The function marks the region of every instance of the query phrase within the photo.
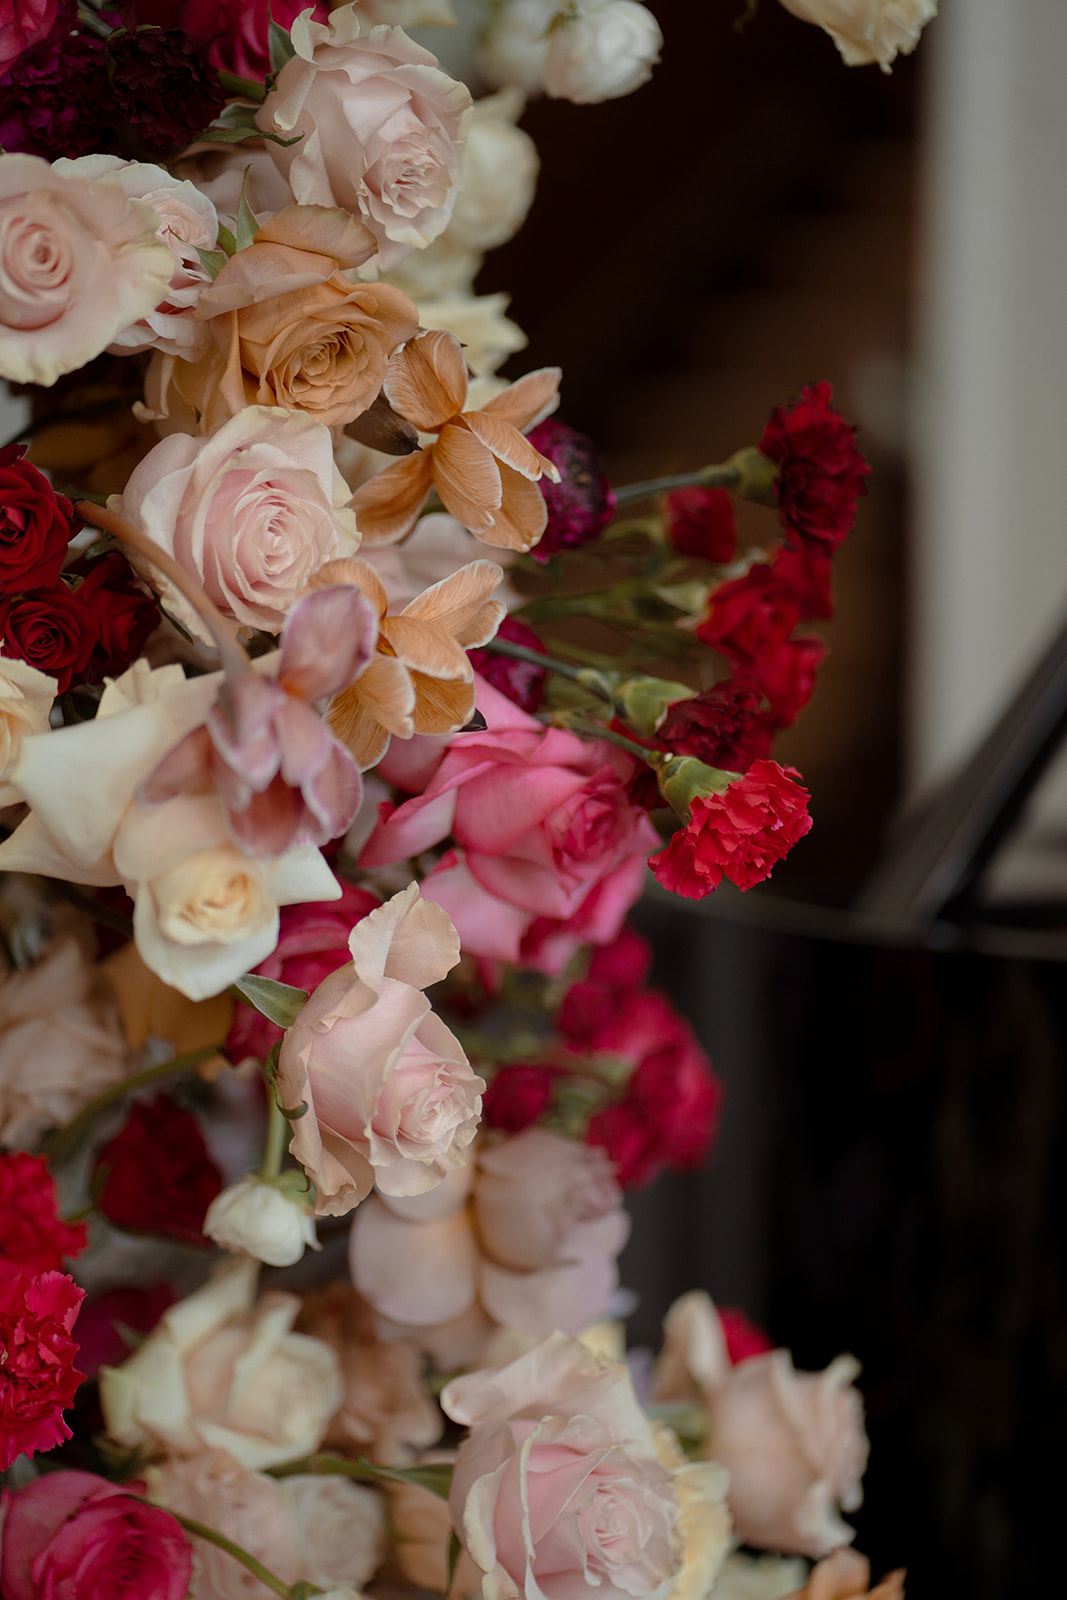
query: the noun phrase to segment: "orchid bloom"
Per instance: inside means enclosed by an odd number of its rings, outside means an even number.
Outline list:
[[[395,614],[390,614],[387,593],[376,571],[359,557],[335,560],[322,567],[313,582],[354,586],[376,611],[378,620],[377,651],[363,671],[335,695],[326,720],[362,770],[376,765],[386,753],[392,736],[407,739],[416,734],[442,735],[464,727],[476,710],[474,672],[466,652],[491,640],[505,614],[505,607],[488,597],[504,577],[501,567],[487,560],[475,560],[422,592]]]
[[[557,407],[560,369],[547,367],[526,375],[477,410],[465,411],[469,377],[460,342],[449,332],[434,330],[419,334],[392,357],[384,382],[384,395],[394,410],[425,434],[437,435],[423,449],[386,467],[356,492],[354,508],[366,544],[393,543],[409,534],[433,489],[446,509],[471,532],[492,546],[523,551],[537,543],[547,524],[547,508],[536,483],[543,475],[558,483],[558,470],[522,434]]]

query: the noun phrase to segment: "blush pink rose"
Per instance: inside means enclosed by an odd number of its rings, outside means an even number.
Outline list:
[[[44,1476],[4,1500],[0,1584],[5,1600],[97,1600],[104,1595],[122,1595],[123,1600],[186,1600],[191,1571],[191,1551],[180,1525],[166,1511],[148,1504],[136,1493],[140,1485],[116,1485],[87,1472],[61,1471]]]
[[[587,742],[564,730],[544,727],[483,681],[478,679],[477,704],[488,725],[485,732],[464,733],[447,741],[419,738],[394,746],[381,770],[387,780],[415,795],[386,817],[369,840],[361,859],[365,866],[385,865],[425,851],[451,837],[455,847],[423,881],[423,894],[446,908],[458,930],[465,953],[557,973],[580,942],[606,943],[617,936],[626,913],[640,893],[645,856],[659,839],[645,812],[631,802],[626,791],[635,767],[630,757],[604,742]]]
[[[43,40],[51,30],[58,12],[59,0],[0,0],[0,72],[5,72],[25,51]]]
[[[360,921],[350,934],[351,962],[321,982],[286,1033],[280,1053],[277,1085],[282,1104],[293,1109],[306,1104],[307,1112],[294,1121],[290,1149],[315,1184],[319,1215],[343,1215],[367,1196],[374,1185],[392,1196],[419,1195],[437,1186],[448,1172],[462,1166],[478,1125],[484,1081],[475,1075],[458,1040],[434,1013],[422,989],[444,977],[459,960],[459,944],[452,924],[439,907],[422,900],[414,883]]]
[[[460,158],[471,108],[470,91],[440,70],[436,58],[398,28],[374,27],[364,33],[354,4],[335,10],[328,25],[315,22],[309,14],[299,17],[291,31],[296,54],[282,69],[256,120],[261,128],[299,141],[285,145],[271,143],[268,151],[299,203],[343,208],[362,217],[378,241],[377,265],[384,271],[440,235],[450,219],[458,188]]]

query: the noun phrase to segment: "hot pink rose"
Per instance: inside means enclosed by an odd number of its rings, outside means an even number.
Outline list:
[[[0,0],[0,72],[5,72],[27,49],[43,40],[50,32],[57,15],[59,0]]]
[[[423,882],[423,893],[449,911],[466,953],[559,972],[578,941],[606,943],[616,936],[626,912],[640,894],[644,856],[658,838],[645,813],[629,801],[626,788],[634,770],[631,759],[608,744],[587,742],[566,731],[544,727],[481,680],[476,702],[488,725],[486,732],[455,735],[449,742],[419,738],[394,746],[381,771],[389,780],[417,795],[384,819],[362,854],[364,865],[383,865],[424,851],[450,837],[457,846]]]
[[[99,1600],[103,1596],[122,1596],[124,1600],[185,1600],[190,1580],[191,1552],[182,1529],[171,1515],[139,1498],[137,1485],[119,1486],[84,1471],[60,1471],[40,1478],[4,1501],[0,1588],[6,1600]]]

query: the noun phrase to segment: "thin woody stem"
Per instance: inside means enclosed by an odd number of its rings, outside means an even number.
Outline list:
[[[664,752],[648,748],[610,728],[567,713],[563,713],[555,720],[556,725],[564,727],[578,734],[601,739],[614,744],[653,768],[660,767],[667,758]]]
[[[291,1587],[250,1553],[218,1531],[186,1515],[164,1506],[159,1508],[164,1510],[178,1522],[180,1526],[195,1537],[212,1544],[231,1557],[282,1600],[291,1600],[293,1592]]]
[[[643,481],[619,487],[615,492],[617,505],[624,505],[646,500],[677,489],[693,486],[735,488],[740,484],[742,475],[739,467],[733,463],[726,464],[707,466],[687,472]]]
[[[72,1120],[51,1134],[44,1142],[43,1151],[53,1161],[63,1159],[76,1148],[82,1136],[99,1114],[111,1105],[142,1088],[195,1068],[219,1053],[222,1045],[212,1045],[175,1057],[168,1061],[145,1068],[106,1087],[83,1107]]]
[[[569,679],[596,694],[609,703],[614,704],[614,694],[598,668],[571,664],[549,655],[506,640],[495,638],[484,647],[495,653],[539,667],[544,670]]]
[[[265,1180],[277,1178],[281,1171],[289,1130],[289,1124],[279,1105],[276,1092],[272,1086],[268,1085],[269,1103],[269,1119],[259,1176]]]

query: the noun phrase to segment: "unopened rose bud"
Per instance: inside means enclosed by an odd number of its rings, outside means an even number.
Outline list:
[[[280,1267],[293,1265],[303,1257],[305,1247],[318,1248],[313,1215],[303,1200],[285,1181],[271,1182],[250,1176],[227,1188],[211,1203],[204,1222],[204,1234],[222,1248],[235,1253],[245,1253],[271,1266]]]
[[[670,757],[657,771],[660,793],[682,821],[688,821],[694,799],[724,792],[740,775],[712,767],[694,757]]]
[[[631,728],[643,737],[650,737],[656,733],[671,704],[692,697],[692,686],[651,676],[642,675],[625,680],[617,689],[617,699]]]
[[[627,95],[648,81],[664,41],[659,25],[647,7],[635,0],[575,0],[561,10],[549,31],[543,83],[548,95],[580,103],[593,103]]]

